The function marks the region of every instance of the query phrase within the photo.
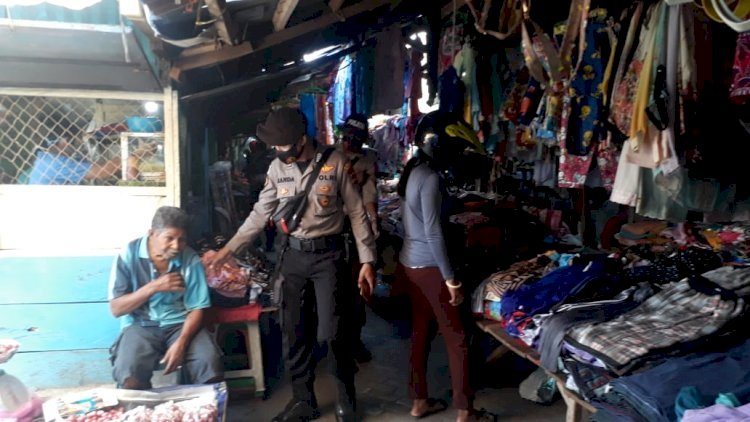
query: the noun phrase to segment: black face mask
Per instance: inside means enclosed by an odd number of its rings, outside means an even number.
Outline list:
[[[347,148],[349,152],[356,153],[361,153],[363,149],[363,144],[364,144],[363,140],[358,139],[353,137],[348,137],[343,139],[343,142],[347,144]]]
[[[297,143],[293,147],[286,151],[276,151],[276,155],[278,159],[287,164],[291,164],[297,161],[302,152],[302,147],[301,149]]]

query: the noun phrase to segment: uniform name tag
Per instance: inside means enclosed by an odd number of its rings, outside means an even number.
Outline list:
[[[277,179],[277,183],[287,183],[294,182],[294,177],[280,177]]]

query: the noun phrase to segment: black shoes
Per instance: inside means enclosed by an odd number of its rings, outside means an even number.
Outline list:
[[[359,364],[363,364],[371,361],[373,357],[371,353],[361,341],[358,346],[355,346],[354,355],[355,361]]]
[[[336,422],[356,422],[357,420],[355,409],[351,406],[345,406],[339,403],[336,407],[335,412],[335,416]]]
[[[292,422],[311,421],[319,418],[320,414],[317,408],[305,401],[292,401],[286,406],[285,410],[272,419],[272,422]],[[337,414],[337,421],[338,417],[338,411]]]

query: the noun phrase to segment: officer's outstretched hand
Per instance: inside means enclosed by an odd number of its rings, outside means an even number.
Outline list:
[[[362,265],[359,276],[358,283],[360,294],[366,301],[369,301],[376,282],[376,276],[374,267],[371,263],[367,263]]]
[[[208,251],[202,256],[201,260],[205,268],[207,269],[217,270],[221,268],[231,255],[231,251],[228,247],[223,247],[217,252],[212,251]]]

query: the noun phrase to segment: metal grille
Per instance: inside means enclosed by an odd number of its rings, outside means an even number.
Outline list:
[[[0,184],[29,184],[131,186],[165,186],[164,158],[163,103],[131,100],[50,97],[11,95],[0,95]]]

